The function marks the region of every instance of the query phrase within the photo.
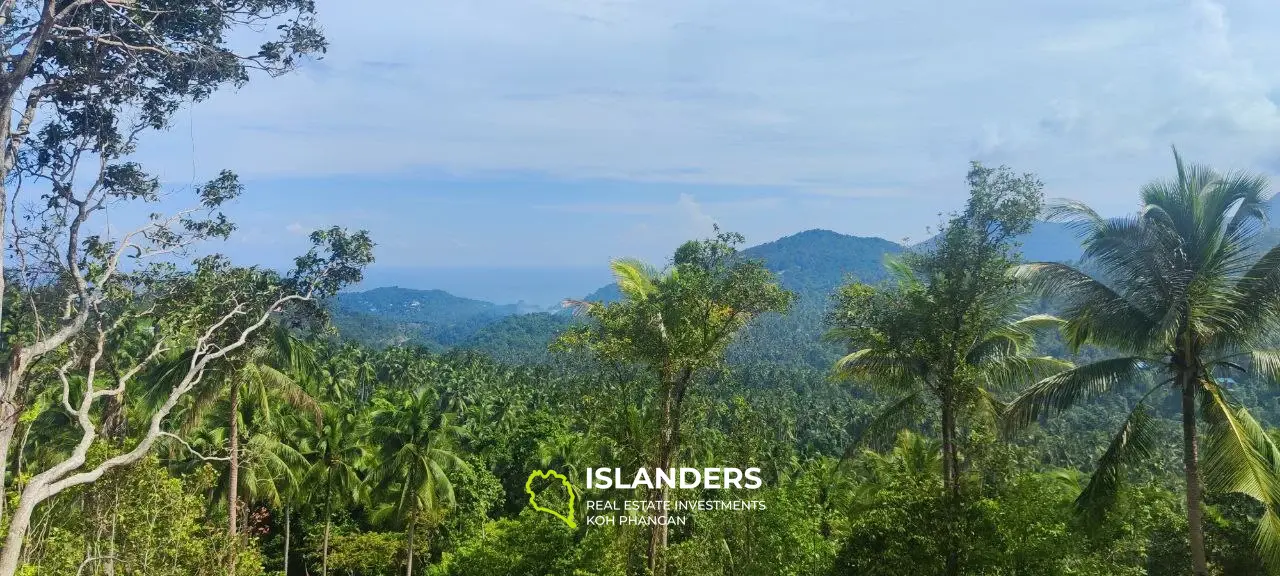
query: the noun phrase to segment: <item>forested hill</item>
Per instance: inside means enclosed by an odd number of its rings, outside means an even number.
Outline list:
[[[538,311],[534,308],[518,304],[504,305],[456,296],[440,290],[419,290],[396,287],[384,287],[361,292],[342,293],[330,304],[335,323],[344,337],[380,347],[389,345],[412,342],[424,344],[434,349],[448,348],[457,345],[484,327],[510,316]]]
[[[505,360],[534,361],[541,359],[551,338],[573,319],[565,313],[531,311],[518,305],[502,305],[455,296],[439,290],[413,290],[401,288],[381,288],[363,292],[343,293],[333,303],[334,322],[343,337],[380,347],[403,343],[419,343],[433,349],[458,348],[475,349]],[[833,289],[849,277],[875,282],[885,276],[884,256],[902,252],[903,246],[883,239],[851,236],[825,230],[809,230],[744,250],[744,256],[760,259],[779,276],[785,286],[801,297],[791,321],[765,320],[769,332],[779,329],[810,338],[815,334],[822,304]],[[616,287],[610,284],[586,296],[587,300],[611,301],[619,296]]]
[[[743,250],[743,257],[762,260],[770,270],[778,275],[784,287],[795,292],[802,298],[818,297],[823,299],[851,275],[870,282],[884,278],[884,255],[900,253],[905,249],[899,244],[877,237],[862,237],[846,235],[827,230],[812,229]],[[612,301],[621,297],[616,285],[609,284],[588,295],[585,299],[591,301]]]
[[[343,337],[378,347],[415,342],[434,350],[457,348],[476,350],[508,362],[537,362],[546,358],[546,347],[556,333],[575,320],[563,311],[540,311],[523,305],[503,305],[460,297],[438,290],[416,290],[395,287],[341,294],[333,304],[334,322]],[[792,312],[784,317],[764,317],[742,335],[729,355],[731,361],[762,361],[821,366],[833,359],[836,350],[819,340],[822,314],[829,294],[840,284],[852,278],[873,283],[886,277],[885,256],[904,252],[904,246],[881,238],[852,236],[815,228],[743,250],[744,256],[762,260],[798,298]],[[1079,243],[1063,225],[1040,223],[1022,240],[1024,255],[1031,260],[1075,260],[1080,254]],[[612,283],[584,296],[589,301],[613,301],[620,295]],[[928,247],[928,240],[916,247]]]
[[[760,259],[779,277],[785,287],[804,297],[817,296],[824,298],[851,275],[865,281],[877,281],[885,276],[885,255],[900,253],[904,248],[898,244],[880,238],[849,236],[829,231],[816,229],[803,232],[742,251],[746,257]]]

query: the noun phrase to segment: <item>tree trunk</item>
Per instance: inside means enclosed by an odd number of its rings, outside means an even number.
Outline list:
[[[236,572],[238,549],[238,511],[239,449],[238,432],[239,382],[231,386],[229,433],[230,438],[229,455],[229,480],[228,495],[229,517],[228,533],[232,548],[228,568],[228,575],[234,576]]]
[[[5,497],[7,485],[6,480],[6,474],[10,450],[17,426],[21,408],[18,404],[18,385],[17,381],[21,376],[15,373],[13,363],[18,361],[15,353],[11,359],[3,384],[0,388],[0,441],[0,523],[5,519],[7,497]],[[10,343],[11,347],[17,343]]]
[[[102,423],[102,435],[117,445],[122,444],[126,436],[126,409],[121,395],[112,395],[107,398]]]
[[[325,507],[326,521],[323,537],[322,552],[322,576],[328,576],[328,559],[331,525],[331,497],[328,484],[326,482],[326,503]]]
[[[36,503],[41,499],[34,497],[21,499],[11,518],[4,546],[0,551],[0,576],[14,576],[17,572],[24,538],[30,526],[31,519]]]
[[[33,423],[26,427],[19,443],[19,449],[16,455],[16,461],[15,472],[18,477],[21,477],[24,463],[25,446],[26,448]],[[3,504],[0,504],[0,523],[3,523]],[[4,491],[0,489],[0,494]]]
[[[960,501],[960,494],[958,476],[958,460],[956,438],[956,420],[954,406],[950,399],[944,398],[942,404],[942,430],[943,452],[942,456],[944,488],[946,492],[945,500],[949,518],[949,523],[953,523],[958,517],[956,509]],[[954,525],[947,533],[947,547],[946,572],[947,576],[958,576],[960,572],[959,551],[955,536]]]
[[[291,508],[286,505],[285,512],[285,530],[284,553],[284,576],[288,576],[289,572],[289,564],[291,537]]]
[[[416,523],[415,519],[411,518],[408,527],[408,546],[407,569],[406,576],[413,576],[413,568],[415,551],[414,544],[414,528]]]
[[[661,427],[658,450],[653,462],[653,470],[666,470],[673,467],[674,456],[679,446],[680,410],[685,389],[692,372],[686,368],[679,377],[669,382],[663,396]],[[648,552],[648,566],[652,575],[661,576],[665,575],[665,552],[668,540],[668,511],[665,506],[669,490],[664,486],[659,488],[655,486],[649,493],[649,501],[655,503],[662,502],[661,507],[655,509],[657,522],[650,527],[650,540]]]
[[[1208,576],[1205,548],[1201,504],[1201,488],[1198,469],[1198,454],[1196,421],[1195,374],[1190,370],[1185,370],[1179,376],[1182,381],[1182,418],[1185,474],[1187,486],[1186,491],[1186,498],[1190,548],[1193,573],[1197,576]]]

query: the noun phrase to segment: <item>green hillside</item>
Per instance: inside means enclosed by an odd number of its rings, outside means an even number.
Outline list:
[[[421,344],[433,349],[450,348],[462,342],[484,327],[520,312],[519,305],[500,305],[480,300],[459,297],[440,290],[418,290],[395,287],[385,287],[362,292],[341,293],[333,300],[330,307],[334,323],[345,338],[378,347],[406,343]]]
[[[379,347],[405,343],[421,344],[433,350],[458,348],[481,352],[497,359],[515,362],[539,362],[547,359],[547,346],[556,334],[574,321],[568,312],[526,313],[516,305],[503,305],[455,296],[439,290],[414,290],[392,287],[339,295],[333,305],[334,323],[344,338]],[[821,366],[833,359],[836,350],[820,340],[822,314],[829,294],[849,277],[872,282],[885,278],[885,255],[900,253],[904,247],[880,238],[849,236],[826,230],[809,230],[744,250],[744,257],[762,260],[798,298],[790,315],[765,315],[749,328],[730,351],[731,360],[744,358]],[[584,297],[590,301],[612,301],[620,296],[615,285],[607,285]]]

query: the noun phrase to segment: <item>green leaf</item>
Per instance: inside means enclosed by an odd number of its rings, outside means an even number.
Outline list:
[[[1132,384],[1141,378],[1144,359],[1137,357],[1124,357],[1104,360],[1067,370],[1044,379],[1030,388],[1013,401],[1006,413],[1005,424],[1009,431],[1024,427],[1037,420],[1043,415],[1063,411],[1083,400],[1100,395],[1119,385]]]

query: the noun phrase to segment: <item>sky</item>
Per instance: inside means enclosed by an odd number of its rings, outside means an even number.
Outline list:
[[[1280,168],[1280,14],[1268,0],[973,0],[965,2],[813,0],[317,0],[319,16],[331,44],[327,56],[286,77],[256,79],[181,112],[168,132],[147,136],[139,159],[177,190],[231,168],[242,176],[247,192],[232,210],[241,231],[224,249],[237,259],[278,266],[303,249],[308,230],[334,224],[369,230],[380,247],[370,281],[452,289],[470,296],[513,301],[523,282],[551,292],[586,293],[607,279],[607,260],[631,255],[660,263],[681,241],[709,233],[712,223],[743,233],[753,245],[814,227],[894,240],[926,238],[926,227],[964,202],[967,162],[977,160],[1039,175],[1049,196],[1082,199],[1108,215],[1131,211],[1142,183],[1172,173],[1171,144],[1191,160],[1274,175]]]

